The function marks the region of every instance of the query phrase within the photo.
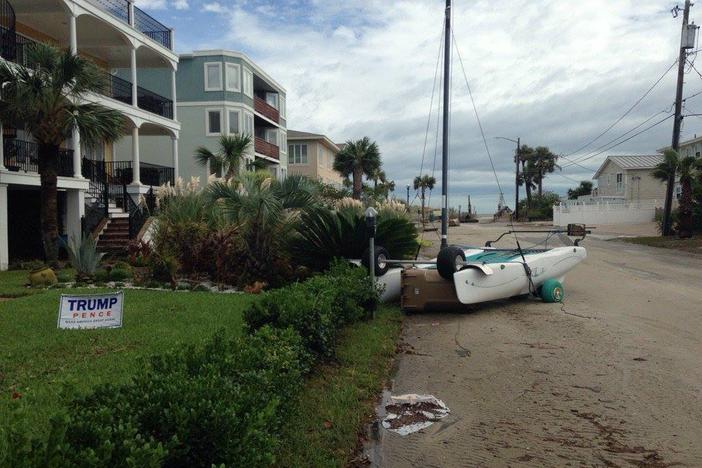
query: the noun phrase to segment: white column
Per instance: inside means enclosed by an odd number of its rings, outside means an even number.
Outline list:
[[[173,116],[173,120],[177,120],[177,110],[176,83],[176,70],[172,70],[172,96]]]
[[[81,239],[82,233],[82,220],[85,210],[85,192],[82,190],[67,190],[66,195],[66,230],[69,242],[74,237],[77,239]]]
[[[4,162],[4,131],[2,122],[0,122],[0,170],[4,170],[5,169]]]
[[[0,271],[4,271],[8,269],[9,263],[9,246],[8,233],[9,229],[8,222],[8,186],[5,184],[0,184]]]
[[[137,69],[136,52],[136,48],[132,47],[131,52],[131,60],[130,60],[132,87],[132,105],[136,107],[138,106],[138,98]]]
[[[133,178],[132,185],[141,185],[140,178],[140,166],[139,143],[139,131],[138,127],[134,127],[132,131],[132,150],[133,154],[132,163]]]
[[[74,128],[72,134],[73,163],[74,177],[77,178],[83,178],[82,174],[81,165],[82,163],[81,154],[80,131],[76,128]]]
[[[128,10],[129,18],[129,25],[133,27],[135,22],[134,13],[134,6],[131,0],[129,0]]]
[[[174,182],[179,176],[179,172],[178,149],[178,138],[174,136],[173,138],[172,136],[172,153],[174,173]]]
[[[70,14],[69,19],[69,26],[70,46],[70,50],[72,55],[77,55],[77,36],[76,21],[76,17],[72,14]]]

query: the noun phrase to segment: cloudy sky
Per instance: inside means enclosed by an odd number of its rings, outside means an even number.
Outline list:
[[[607,151],[609,147],[667,117],[676,91],[674,66],[649,95],[603,137],[573,155],[625,113],[676,60],[681,18],[674,19],[669,11],[676,3],[668,0],[508,0],[500,2],[476,0],[454,0],[453,22],[456,39],[505,197],[513,205],[513,143],[494,137],[520,138],[530,146],[544,145],[569,159],[562,159],[563,170],[547,179],[546,187],[561,194],[581,180],[589,180],[607,154],[650,153],[670,142],[672,118]],[[178,52],[221,47],[245,52],[288,89],[288,128],[324,133],[337,142],[368,135],[379,143],[386,173],[398,184],[397,196],[404,196],[404,187],[419,173],[424,152],[424,172],[431,172],[434,160],[437,123],[436,97],[429,122],[432,87],[441,36],[444,0],[346,0],[342,2],[322,0],[142,0],[136,2],[165,23],[175,28]],[[464,204],[469,193],[481,212],[492,212],[500,196],[479,130],[455,49],[453,53],[450,194],[451,205]],[[702,90],[701,76],[691,66],[686,77],[686,97]],[[684,122],[683,139],[702,132],[701,117],[689,116]],[[686,113],[702,113],[702,95],[687,100]],[[435,174],[440,179],[440,147]],[[436,187],[433,203],[437,205],[441,187]],[[691,20],[697,16],[693,6]]]

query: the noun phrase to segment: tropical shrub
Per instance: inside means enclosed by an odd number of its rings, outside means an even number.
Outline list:
[[[71,238],[66,247],[68,252],[71,265],[75,270],[77,281],[87,281],[93,278],[105,253],[97,253],[97,242],[91,235],[86,235],[79,241],[75,236]]]
[[[306,211],[301,214],[299,223],[289,245],[290,252],[296,260],[302,264],[317,270],[322,270],[328,267],[334,258],[360,259],[370,243],[362,208],[344,208],[334,211],[321,207],[317,207]],[[386,209],[379,212],[377,219],[377,229],[375,237],[375,244],[386,248],[392,258],[409,258],[414,256],[419,246],[416,227],[404,213]]]
[[[556,194],[552,192],[544,192],[543,195],[531,195],[531,204],[527,206],[527,200],[520,200],[519,209],[519,213],[526,213],[529,220],[535,221],[542,220],[553,220],[553,205],[560,202],[560,197]]]

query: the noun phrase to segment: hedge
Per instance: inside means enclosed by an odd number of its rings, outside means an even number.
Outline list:
[[[273,464],[281,428],[303,387],[303,378],[315,360],[332,354],[339,328],[363,318],[378,305],[378,293],[372,289],[364,269],[335,264],[328,274],[264,294],[245,314],[249,335],[226,340],[221,332],[199,346],[190,345],[146,360],[138,373],[126,384],[100,386],[87,396],[71,401],[67,406],[67,411],[52,418],[49,436],[42,438],[29,438],[19,423],[10,423],[0,430],[0,466],[27,467],[50,466],[172,467],[226,465],[239,466],[265,466]]]

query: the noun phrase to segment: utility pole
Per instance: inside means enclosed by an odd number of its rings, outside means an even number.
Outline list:
[[[407,184],[406,189],[406,202],[408,211],[409,211],[410,203],[410,186],[411,185]]]
[[[442,217],[441,228],[441,248],[447,247],[448,221],[448,150],[449,140],[448,129],[450,97],[449,94],[450,72],[450,59],[452,50],[451,45],[451,0],[446,0],[445,17],[444,67],[443,75],[444,79],[443,90],[443,123],[442,146],[442,198],[441,213]]]
[[[690,30],[688,26],[689,16],[689,12],[691,4],[690,0],[686,0],[683,13],[679,57],[674,119],[672,141],[672,149],[677,152],[679,148],[680,131],[683,118],[682,113],[682,108],[684,77],[684,72],[687,54],[687,49],[694,47],[694,35],[696,28],[693,24],[692,35],[690,39]],[[667,182],[663,224],[663,235],[667,236],[672,234],[671,218],[673,191],[677,174],[674,171],[669,174]],[[678,8],[673,9],[674,16],[677,14]]]
[[[515,207],[514,211],[515,215],[515,218],[518,222],[519,218],[519,175],[520,153],[520,136],[517,139],[517,146],[515,156],[515,166],[516,170],[515,175]]]

